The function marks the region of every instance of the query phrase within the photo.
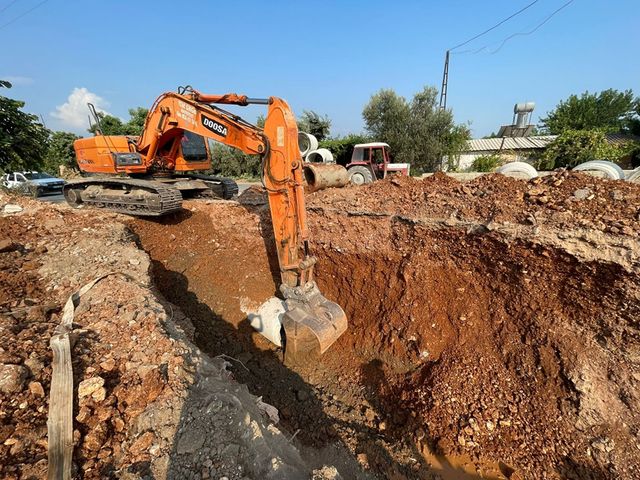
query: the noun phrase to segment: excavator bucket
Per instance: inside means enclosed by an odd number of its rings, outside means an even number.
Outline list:
[[[284,313],[282,322],[285,334],[285,355],[284,360],[286,365],[307,364],[323,354],[347,329],[347,316],[339,305],[323,297],[314,306],[295,306]]]
[[[262,304],[256,313],[249,315],[250,325],[276,345],[284,347],[284,360],[287,365],[306,364],[316,359],[328,349],[347,329],[347,319],[346,315],[340,306],[334,302],[327,300],[318,289],[314,282],[310,282],[304,287],[285,287],[281,288],[287,300],[272,297]]]

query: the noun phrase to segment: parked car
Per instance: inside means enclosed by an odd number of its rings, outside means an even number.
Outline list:
[[[6,174],[2,179],[2,184],[6,187],[17,190],[23,193],[36,196],[53,193],[61,193],[65,182],[63,179],[57,178],[42,172],[28,171],[16,172]]]

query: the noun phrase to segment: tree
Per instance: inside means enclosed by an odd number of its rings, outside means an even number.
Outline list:
[[[361,135],[355,134],[351,134],[344,137],[326,139],[318,143],[320,148],[326,148],[330,150],[337,164],[345,166],[350,162],[354,147],[356,144],[369,142],[372,138]]]
[[[304,110],[297,122],[299,131],[307,132],[315,136],[319,142],[329,137],[331,122],[327,116],[321,116],[313,111]]]
[[[547,146],[536,168],[552,169],[562,167],[573,167],[581,163],[591,160],[603,160],[616,161],[628,154],[635,147],[631,144],[625,146],[613,145],[608,142],[604,131],[594,130],[566,130]]]
[[[541,125],[545,132],[551,134],[561,134],[568,130],[589,130],[596,129],[608,132],[631,132],[638,128],[639,124],[638,120],[640,116],[640,99],[635,97],[632,90],[621,91],[609,89],[598,93],[585,92],[580,96],[572,95],[566,100],[560,102],[553,111],[549,112],[547,116],[541,120]]]
[[[407,150],[407,142],[408,138],[407,131],[411,122],[411,113],[410,108],[405,98],[398,95],[391,89],[383,89],[372,96],[368,104],[364,107],[362,115],[365,123],[367,132],[377,141],[383,141],[390,144],[396,154],[400,154]]]
[[[116,117],[102,112],[97,112],[100,122],[100,129],[97,122],[92,124],[87,130],[91,133],[96,134],[100,130],[103,135],[124,135],[124,124],[120,119]]]
[[[148,109],[141,107],[128,110],[130,117],[129,121],[125,123],[119,118],[102,112],[98,112],[103,135],[126,135],[139,136],[142,132],[146,118],[148,113]],[[98,129],[98,124],[94,124],[87,130],[91,133],[95,134]]]
[[[123,126],[124,134],[126,135],[141,136],[148,113],[149,109],[142,107],[138,107],[133,109],[129,109],[128,112],[130,116],[130,120]]]
[[[455,168],[460,154],[471,135],[467,126],[454,124],[452,111],[439,109],[437,99],[438,93],[435,87],[425,87],[422,91],[417,93],[410,102],[390,89],[384,89],[373,95],[363,111],[363,117],[367,130],[375,140],[385,142],[390,145],[395,157],[412,164],[412,170],[417,172],[434,171],[440,167],[443,159],[447,159],[449,168]]]
[[[21,110],[24,106],[24,102],[0,96],[0,170],[4,171],[21,170],[38,170],[42,165],[46,154],[49,131],[42,125],[36,115],[29,114]],[[10,86],[9,82],[3,82],[3,87]]]
[[[51,134],[49,141],[44,163],[44,169],[52,173],[57,173],[60,165],[70,168],[75,168],[76,164],[75,151],[73,145],[74,141],[82,137],[69,132],[57,131]]]
[[[212,170],[214,174],[233,177],[247,177],[256,178],[260,176],[261,170],[261,157],[256,155],[248,155],[239,150],[223,144],[210,140],[209,143],[212,161]]]

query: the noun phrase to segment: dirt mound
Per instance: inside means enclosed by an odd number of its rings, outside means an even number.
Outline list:
[[[321,363],[292,373],[267,359],[280,354],[243,326],[245,306],[258,304],[275,292],[277,274],[267,207],[224,202],[188,203],[189,213],[163,222],[135,221],[133,227],[153,259],[160,288],[195,319],[199,346],[218,352],[252,351],[244,358],[247,372],[237,365],[236,375],[251,377],[251,388],[283,412],[284,424],[304,446],[345,445],[368,471],[387,478],[429,478],[435,474],[447,475],[442,462],[454,463],[452,478],[463,473],[459,458],[464,458],[469,471],[500,478],[637,478],[640,474],[638,459],[640,351],[637,321],[640,295],[638,230],[639,187],[565,172],[528,182],[492,175],[463,184],[439,174],[424,180],[394,178],[364,187],[319,192],[308,196],[313,250],[318,257],[317,280],[326,295],[344,306],[351,327],[323,357]],[[212,333],[226,322],[239,326],[240,330]],[[181,251],[167,245],[168,238],[186,247]]]
[[[331,207],[342,211],[363,210],[415,217],[452,218],[490,222],[503,222],[552,225],[558,228],[583,227],[623,235],[636,236],[640,231],[640,187],[632,182],[605,180],[578,173],[564,171],[527,181],[519,180],[498,174],[484,175],[466,183],[459,182],[441,173],[422,179],[407,177],[393,177],[359,188],[353,187],[340,190],[330,189],[309,195],[309,206],[314,207]]]

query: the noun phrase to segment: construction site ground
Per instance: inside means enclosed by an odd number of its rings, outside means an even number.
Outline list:
[[[315,277],[324,294],[344,307],[350,328],[316,363],[292,369],[282,364],[282,352],[250,328],[246,315],[277,291],[278,271],[265,192],[251,186],[235,201],[187,201],[183,212],[159,220],[142,219],[3,196],[2,204],[21,204],[23,211],[0,217],[0,450],[2,478],[44,478],[47,466],[47,398],[51,375],[49,340],[68,295],[96,276],[114,271],[82,298],[76,312],[77,340],[73,350],[75,387],[74,466],[76,478],[193,478],[590,479],[640,479],[640,185],[563,172],[528,181],[491,174],[463,183],[440,174],[423,179],[395,177],[363,187],[332,189],[307,195],[312,251],[318,258]]]

